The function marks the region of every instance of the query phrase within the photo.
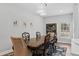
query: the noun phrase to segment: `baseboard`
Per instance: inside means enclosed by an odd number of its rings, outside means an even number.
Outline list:
[[[71,43],[65,42],[59,42],[57,43],[67,44],[71,45]]]
[[[9,53],[13,52],[12,48],[11,50],[7,50],[2,52],[0,52],[0,56],[3,56]]]
[[[71,53],[71,56],[79,56],[79,54]]]

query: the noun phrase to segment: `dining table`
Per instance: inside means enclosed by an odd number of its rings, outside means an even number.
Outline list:
[[[38,39],[34,38],[31,38],[30,41],[27,42],[27,47],[32,51],[32,55],[38,55],[38,50],[40,47],[41,46],[44,44],[44,37],[42,37]]]
[[[39,39],[31,38],[30,41],[27,42],[27,46],[31,48],[37,48],[41,45],[44,44],[44,37],[42,37]]]

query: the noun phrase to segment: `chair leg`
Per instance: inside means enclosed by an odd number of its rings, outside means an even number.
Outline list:
[[[57,52],[56,49],[56,45],[55,48],[55,54]]]
[[[43,52],[43,56],[45,56],[45,49]]]
[[[54,46],[53,49],[53,53],[56,53],[56,46]]]

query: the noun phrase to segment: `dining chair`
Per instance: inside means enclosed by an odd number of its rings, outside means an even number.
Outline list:
[[[48,55],[51,56],[53,56],[51,55],[56,53],[57,42],[57,38],[55,33],[53,32],[50,33],[50,38],[48,51]]]
[[[22,37],[26,43],[29,41],[30,41],[30,34],[27,32],[23,32],[22,35]]]
[[[14,50],[13,51],[15,56],[27,56],[31,55],[31,51],[27,48],[27,46],[22,38],[11,37],[12,42],[13,44]]]
[[[41,37],[41,33],[40,32],[36,32],[36,40],[40,39]]]
[[[37,50],[37,55],[39,56],[40,55],[45,56],[46,55],[46,51],[48,47],[48,42],[50,38],[50,35],[46,35],[44,39],[44,44],[40,46]]]

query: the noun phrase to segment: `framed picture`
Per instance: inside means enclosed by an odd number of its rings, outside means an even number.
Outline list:
[[[18,21],[16,19],[13,23],[14,26],[18,25]]]
[[[55,32],[53,33],[57,34],[57,24],[55,23],[51,23],[53,24],[46,24],[46,33],[51,32]]]

